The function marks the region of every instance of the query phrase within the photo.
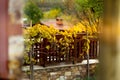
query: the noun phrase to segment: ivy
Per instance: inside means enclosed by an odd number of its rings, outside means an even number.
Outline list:
[[[76,38],[78,33],[82,33],[84,31],[85,33],[86,29],[86,26],[85,26],[80,23],[77,24],[71,28],[63,31],[61,31],[57,29],[56,29],[52,26],[49,27],[44,25],[36,24],[35,26],[26,28],[25,30],[24,28],[24,36],[26,48],[25,49],[27,50],[24,50],[28,53],[32,47],[32,45],[34,45],[36,43],[41,43],[45,40],[43,39],[47,39],[47,42],[50,44],[46,45],[45,44],[45,48],[48,50],[56,48],[54,46],[58,47],[61,54],[65,55],[69,51],[70,47],[73,49],[75,48],[74,44],[73,44],[75,39],[73,38]],[[89,46],[90,40],[85,37],[83,37],[84,43],[83,47],[82,48],[83,52],[87,53],[89,50]],[[94,28],[93,28],[89,27],[87,31],[89,35],[92,35],[92,33],[96,33],[93,31],[97,31],[92,29],[96,29]],[[56,36],[59,35],[61,36],[58,40]],[[27,61],[30,59],[26,58]],[[84,55],[79,55],[82,56]]]

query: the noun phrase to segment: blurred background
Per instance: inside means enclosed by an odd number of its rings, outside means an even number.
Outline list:
[[[120,72],[119,66],[120,60],[120,51],[119,36],[120,38],[119,27],[119,0],[105,0],[107,1],[99,0],[19,0],[21,1],[13,0],[0,0],[0,79],[3,80],[32,80],[62,80],[119,80],[120,78],[119,76]],[[59,37],[59,35],[57,39],[56,34],[61,34],[64,38]],[[81,38],[82,39],[86,40],[86,43],[81,42]],[[74,34],[75,39],[70,36],[74,36],[71,34]],[[93,38],[98,40],[95,42]],[[40,47],[35,48],[36,45]],[[93,63],[90,61],[95,60]],[[59,58],[55,58],[59,55]],[[74,62],[76,64],[70,64]],[[79,32],[80,38],[78,35]],[[55,68],[56,70],[52,69]]]

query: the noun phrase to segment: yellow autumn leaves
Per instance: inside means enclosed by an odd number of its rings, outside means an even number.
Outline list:
[[[25,30],[24,28],[24,32],[25,44],[27,45],[27,49],[29,50],[32,44],[33,45],[35,43],[39,43],[43,41],[44,38],[46,38],[50,43],[54,42],[55,43],[59,42],[60,44],[66,46],[70,46],[67,44],[74,42],[73,36],[74,37],[76,37],[78,33],[86,32],[87,31],[90,36],[94,33],[95,33],[97,32],[96,25],[91,26],[93,27],[89,26],[85,26],[84,24],[80,23],[77,24],[70,28],[63,31],[61,31],[57,29],[54,28],[54,26],[49,26],[49,27],[44,25],[36,24],[35,26],[26,28]],[[56,35],[62,35],[63,37],[61,39],[57,40],[56,37],[57,39]]]
[[[42,34],[40,35],[47,38],[51,36],[48,35],[52,35],[53,36],[60,33],[60,31],[59,30],[54,28],[54,26],[48,26],[50,27],[43,25],[38,24],[32,27],[28,27],[27,29],[24,29],[24,34],[28,36],[29,38],[32,37],[38,36],[38,34]],[[77,24],[72,27],[68,29],[63,32],[62,33],[62,34],[66,34],[67,35],[66,31],[67,31],[72,34],[75,33],[75,34],[85,32],[87,31],[90,35],[93,33],[97,33],[97,28],[96,30],[97,26],[96,25],[90,26],[85,26],[84,24],[80,23]],[[45,34],[47,35],[44,35]]]
[[[79,23],[73,26],[73,27],[69,29],[71,33],[72,32],[75,33],[75,34],[83,32],[88,32],[88,34],[92,35],[93,33],[97,33],[97,26],[96,25],[90,26],[85,25],[81,23]]]

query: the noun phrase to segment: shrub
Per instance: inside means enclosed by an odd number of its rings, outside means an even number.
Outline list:
[[[35,24],[39,22],[40,22],[40,20],[43,16],[43,14],[41,10],[37,5],[30,1],[31,2],[27,2],[24,8],[24,12],[28,19],[33,21],[31,22],[34,24]]]

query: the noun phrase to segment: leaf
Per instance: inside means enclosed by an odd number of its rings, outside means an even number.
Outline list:
[[[46,49],[49,50],[50,48],[49,44],[48,46],[47,44]]]

